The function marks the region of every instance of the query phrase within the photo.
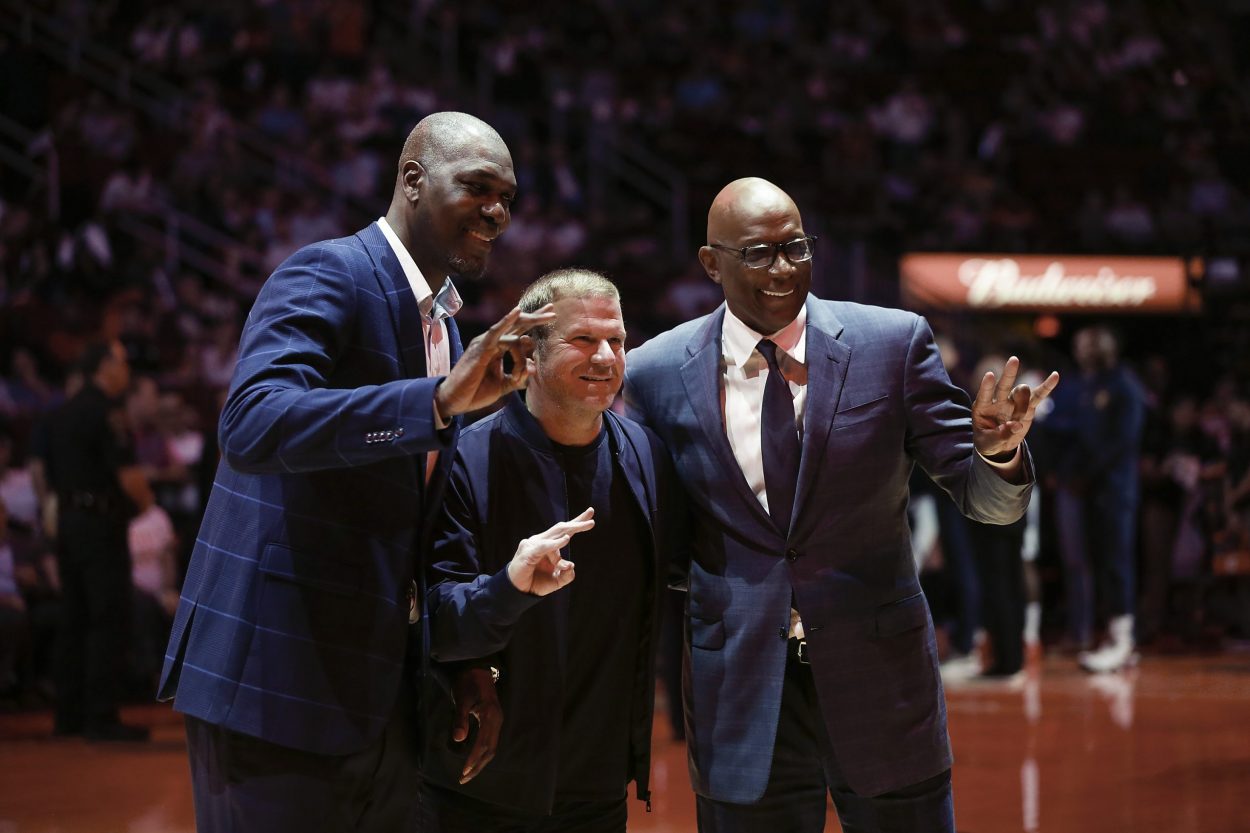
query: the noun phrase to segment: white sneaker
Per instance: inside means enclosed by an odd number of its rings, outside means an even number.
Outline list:
[[[1110,642],[1093,651],[1083,651],[1078,656],[1078,662],[1084,670],[1094,673],[1110,673],[1134,666],[1139,662],[1140,656],[1134,649],[1132,641],[1124,643],[1116,642]]]
[[[1087,671],[1094,673],[1109,673],[1136,665],[1141,656],[1135,651],[1135,644],[1133,636],[1133,618],[1130,614],[1114,618],[1109,624],[1109,640],[1096,650],[1081,652],[1078,656],[1079,665]]]
[[[954,657],[940,664],[940,672],[943,680],[948,682],[953,681],[964,681],[980,675],[982,671],[982,664],[978,652],[974,651],[968,654]]]

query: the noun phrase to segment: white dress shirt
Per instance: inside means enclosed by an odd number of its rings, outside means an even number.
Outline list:
[[[726,308],[722,331],[721,393],[725,431],[735,458],[750,488],[766,512],[769,508],[764,476],[761,440],[761,423],[764,389],[769,371],[766,360],[756,348],[759,341],[767,337],[778,345],[777,358],[779,367],[789,386],[794,402],[796,428],[802,439],[808,377],[805,359],[807,313],[805,303],[794,321],[777,333],[766,336],[755,331]],[[803,639],[804,633],[797,611],[791,610],[790,635]]]
[[[450,278],[446,277],[437,297],[408,251],[384,217],[379,217],[377,224],[394,252],[411,287],[421,313],[427,373],[427,377],[447,376],[451,369],[450,350],[445,320],[458,312],[463,303]],[[438,452],[430,452],[427,457],[426,474],[427,482],[437,460]],[[446,427],[448,423],[439,412],[435,402],[434,409],[435,424],[440,428]]]
[[[778,345],[777,357],[779,366],[788,383],[794,402],[796,428],[801,439],[807,391],[807,370],[805,362],[806,328],[806,308],[805,304],[795,320],[778,333],[766,336],[755,331],[726,309],[722,330],[722,403],[725,431],[737,462],[750,488],[765,510],[769,509],[764,477],[761,444],[761,423],[764,389],[769,371],[766,360],[756,348],[759,341],[767,337]]]

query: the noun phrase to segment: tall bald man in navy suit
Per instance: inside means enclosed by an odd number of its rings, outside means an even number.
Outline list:
[[[262,287],[241,337],[238,363],[219,426],[222,458],[190,564],[160,683],[160,694],[186,715],[198,831],[362,831],[401,829],[417,791],[412,692],[403,672],[406,655],[420,655],[421,646],[407,646],[410,620],[417,620],[427,518],[437,506],[464,412],[487,405],[525,384],[526,331],[553,318],[549,309],[526,315],[515,309],[463,351],[452,316],[461,304],[450,278],[474,280],[483,272],[495,238],[507,228],[516,182],[508,149],[493,128],[464,113],[436,113],[420,121],[404,144],[389,212],[352,236],[311,244],[286,259]],[[492,702],[488,669],[465,673],[459,739],[467,733],[467,712]],[[505,374],[502,357],[512,351],[514,371]]]
[[[987,374],[970,409],[966,395],[950,383],[926,321],[908,312],[819,299],[809,294],[814,245],[790,196],[763,179],[742,179],[724,188],[711,206],[701,264],[726,295],[724,307],[654,338],[629,354],[625,393],[631,412],[665,440],[689,497],[693,518],[684,682],[689,759],[701,831],[823,831],[829,794],[846,832],[954,833],[950,751],[932,621],[916,575],[906,518],[909,473],[917,463],[976,520],[1002,524],[1020,518],[1028,502],[1033,470],[1022,443],[1037,405],[1058,383],[1055,373],[1035,390],[1015,383],[1019,362],[1012,357],[999,376]]]

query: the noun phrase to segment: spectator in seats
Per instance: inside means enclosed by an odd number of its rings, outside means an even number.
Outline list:
[[[37,535],[41,532],[40,516],[41,509],[35,473],[32,465],[16,465],[14,439],[10,428],[0,419],[0,500],[8,507],[9,523],[30,534]]]
[[[1250,399],[1239,397],[1230,403],[1228,411],[1231,430],[1227,461],[1228,487],[1226,495],[1226,508],[1231,525],[1250,543]]]
[[[0,500],[0,701],[14,700],[19,692],[19,661],[29,655],[29,629],[26,603],[20,590],[17,569],[17,559],[10,538],[8,513],[3,500]]]
[[[1144,542],[1141,604],[1143,620],[1139,629],[1144,639],[1152,640],[1166,629],[1195,639],[1201,603],[1201,585],[1205,582],[1212,531],[1205,522],[1206,485],[1225,475],[1225,458],[1216,440],[1201,428],[1198,397],[1182,392],[1167,407],[1167,430],[1151,437],[1142,465],[1142,480],[1149,485],[1150,500],[1143,508],[1143,529],[1154,537]]]
[[[179,601],[177,559],[179,541],[169,514],[156,502],[131,519],[128,528],[128,542],[131,558],[131,575],[134,588],[129,671],[139,690],[149,694],[155,687],[162,665],[170,627]]]
[[[10,355],[8,376],[0,379],[0,416],[12,418],[28,418],[47,413],[65,400],[62,392],[44,378],[40,371],[38,362],[33,351],[26,347],[16,347]]]

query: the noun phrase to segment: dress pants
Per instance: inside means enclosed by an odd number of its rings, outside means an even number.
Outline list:
[[[388,833],[404,830],[418,805],[419,775],[413,709],[415,695],[407,683],[402,685],[395,712],[381,736],[362,751],[345,755],[322,755],[284,747],[187,716],[186,720],[197,833]]]
[[[734,804],[697,796],[698,830],[702,833],[817,833],[824,830],[828,795],[832,798],[844,833],[955,833],[950,770],[903,789],[872,797],[859,796],[848,786],[837,763],[819,708],[811,667],[799,662],[792,652],[786,668],[777,734],[769,780],[762,800],[753,804]]]
[[[1056,518],[1064,574],[1069,638],[1082,646],[1091,642],[1097,612],[1109,617],[1134,614],[1136,606],[1136,550],[1135,531],[1137,504],[1135,486],[1131,484],[1103,484],[1082,494],[1060,485],[1056,492]],[[1094,605],[1099,596],[1102,602],[1100,612]]]
[[[1025,523],[1023,519],[1008,525],[993,525],[967,521],[983,590],[982,620],[992,648],[993,663],[982,672],[989,676],[1007,676],[1020,671],[1024,664],[1023,636],[1026,605],[1022,553]]]
[[[420,823],[409,828],[409,833],[625,833],[628,813],[626,798],[594,801],[557,801],[550,816],[531,816],[514,812],[435,785],[425,784],[421,790]]]
[[[131,567],[124,520],[65,507],[59,521],[58,563],[62,592],[56,652],[56,730],[67,733],[106,729],[117,722],[122,680],[127,676],[126,655],[132,599]]]

